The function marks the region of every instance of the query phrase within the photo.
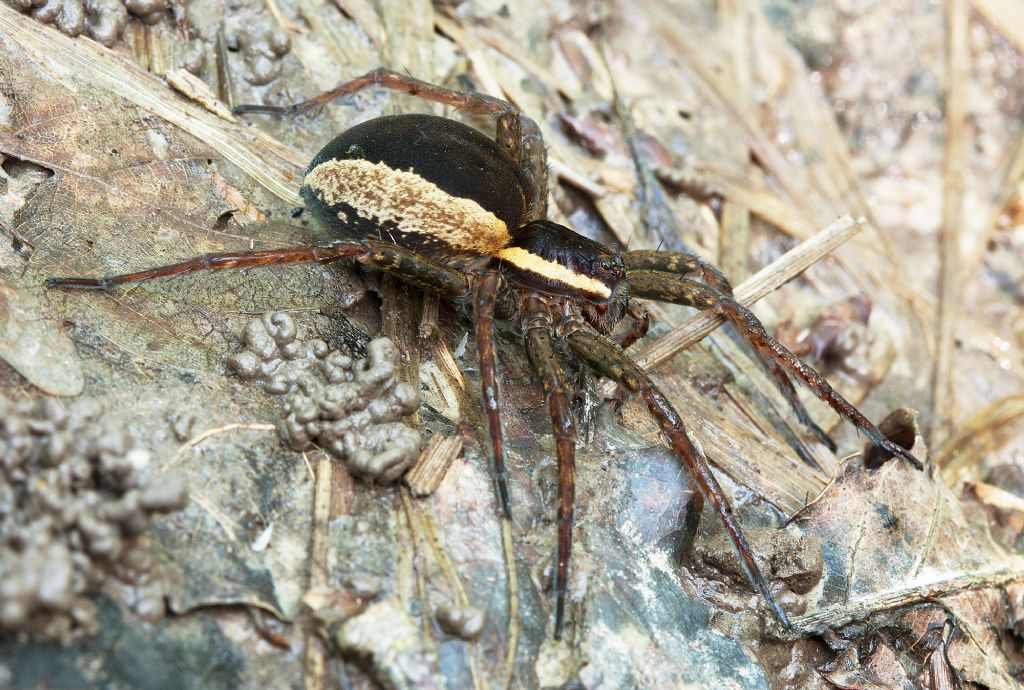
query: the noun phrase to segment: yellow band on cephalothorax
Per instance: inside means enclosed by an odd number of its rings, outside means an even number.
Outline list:
[[[378,223],[394,223],[398,231],[419,236],[425,243],[442,242],[456,250],[485,255],[493,254],[511,240],[506,223],[472,199],[450,195],[433,183],[412,171],[395,170],[384,163],[374,163],[360,159],[333,159],[320,164],[307,173],[303,183],[328,205],[346,204],[354,209],[359,216]]]
[[[549,260],[518,247],[509,247],[500,250],[496,255],[498,259],[505,261],[522,270],[537,274],[545,278],[604,299],[611,297],[611,290],[607,285],[589,276],[574,271],[561,264]]]

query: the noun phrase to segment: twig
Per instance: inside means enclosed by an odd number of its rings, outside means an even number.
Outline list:
[[[876,612],[927,601],[968,590],[993,588],[1024,581],[1024,559],[1013,557],[998,566],[980,572],[936,579],[930,578],[907,586],[872,594],[868,597],[853,599],[850,603],[828,606],[808,614],[791,618],[792,632],[798,636],[819,634],[828,629],[839,627],[856,620],[862,620]]]
[[[165,463],[161,466],[161,470],[165,470],[174,465],[182,459],[187,451],[211,437],[220,434],[239,429],[258,430],[274,430],[276,427],[272,424],[253,424],[235,423],[205,431],[189,440]]]
[[[423,303],[422,312],[418,328],[418,335],[421,340],[427,340],[430,336],[434,334],[437,328],[439,309],[439,296],[435,293],[425,293],[423,299]]]
[[[952,379],[954,340],[961,284],[959,280],[960,224],[962,210],[966,140],[966,91],[969,56],[967,43],[968,11],[966,0],[947,0],[947,43],[946,142],[944,166],[944,184],[945,188],[940,246],[939,327],[936,358],[933,372],[932,415],[928,443],[935,448],[946,438],[952,419]]]
[[[327,585],[327,580],[329,551],[328,540],[333,481],[333,462],[325,453],[321,452],[316,465],[312,512],[311,531],[309,554],[309,577],[307,591],[323,588]],[[326,656],[313,625],[304,632],[304,686],[306,690],[323,690],[325,683]],[[303,452],[303,459],[308,463],[308,459]]]
[[[736,300],[745,305],[752,304],[774,291],[861,231],[861,225],[848,216],[843,216],[791,250],[737,287],[735,291]],[[634,359],[644,368],[651,369],[660,366],[688,347],[704,338],[724,322],[723,318],[713,315],[699,315],[682,324],[639,353]]]
[[[230,108],[234,108],[234,85],[229,64],[227,44],[223,27],[219,27],[216,34],[214,55],[216,63],[217,87],[218,98]]]
[[[430,438],[415,465],[406,473],[404,480],[414,497],[422,497],[432,495],[439,487],[452,463],[458,458],[462,451],[463,443],[460,437],[435,433]]]

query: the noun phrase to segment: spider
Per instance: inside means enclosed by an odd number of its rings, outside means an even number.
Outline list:
[[[789,375],[795,375],[834,410],[865,433],[874,445],[921,468],[915,456],[891,441],[817,373],[769,335],[758,319],[734,299],[729,282],[716,268],[687,252],[625,251],[599,243],[546,219],[548,189],[546,149],[537,124],[509,103],[491,96],[448,89],[381,67],[291,107],[240,105],[234,112],[292,116],[375,85],[497,118],[495,139],[452,119],[420,114],[384,116],[354,126],[332,140],[311,160],[300,191],[313,218],[340,239],[306,246],[207,254],[174,264],[100,278],[48,278],[50,287],[112,290],[117,286],[198,271],[348,260],[391,275],[471,309],[478,351],[481,388],[501,518],[511,520],[494,336],[496,319],[521,332],[529,360],[543,387],[556,444],[558,487],[554,638],[563,633],[574,514],[576,436],[565,360],[573,357],[643,400],[695,484],[691,515],[699,516],[706,499],[722,522],[750,582],[786,629],[789,619],[774,597],[725,495],[703,455],[690,440],[679,413],[646,373],[623,350],[647,332],[648,319],[637,298],[682,304],[722,315],[749,342],[803,422],[834,450],[825,433],[813,425],[797,399]],[[625,320],[625,332],[613,337],[613,327]]]

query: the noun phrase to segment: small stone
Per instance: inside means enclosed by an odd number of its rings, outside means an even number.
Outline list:
[[[483,629],[485,617],[482,611],[474,607],[458,607],[446,605],[438,608],[435,612],[435,618],[442,629],[447,633],[468,640],[474,639],[480,635]]]

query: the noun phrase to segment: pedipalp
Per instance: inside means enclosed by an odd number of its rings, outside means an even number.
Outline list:
[[[733,289],[731,283],[720,270],[695,255],[682,252],[663,252],[638,250],[625,253],[624,258],[628,272],[651,271],[683,277],[698,275],[706,285],[728,296],[733,296]],[[824,430],[814,422],[809,413],[799,398],[792,382],[784,371],[772,358],[766,357],[755,349],[754,353],[761,365],[771,377],[802,425],[810,431],[818,441],[825,445],[830,451],[835,452],[836,445]],[[810,465],[820,469],[810,454],[798,445],[797,450],[801,457]]]

